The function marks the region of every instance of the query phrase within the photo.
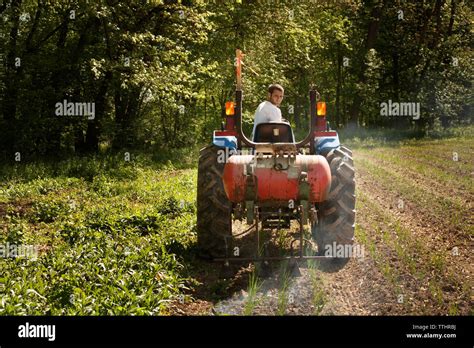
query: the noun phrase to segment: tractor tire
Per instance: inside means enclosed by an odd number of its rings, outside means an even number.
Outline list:
[[[218,163],[218,151],[222,149],[216,146],[212,145],[205,148],[201,149],[200,154],[198,168],[197,207],[197,232],[199,255],[203,258],[209,259],[227,256],[227,250],[229,250],[232,237],[231,227],[232,223],[232,204],[227,198],[222,181],[222,177],[225,163]]]
[[[319,205],[318,214],[318,223],[313,225],[312,232],[318,247],[318,254],[322,256],[326,254],[328,245],[334,253],[333,246],[348,245],[352,245],[354,240],[355,224],[355,173],[352,156],[352,151],[342,146],[340,148],[330,151],[326,157],[331,169],[332,179],[331,188],[327,199]],[[336,271],[343,268],[350,258],[333,257],[335,258],[323,259],[329,267]]]

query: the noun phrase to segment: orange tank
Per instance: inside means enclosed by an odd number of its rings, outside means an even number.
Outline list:
[[[249,200],[255,200],[256,202],[289,201],[307,200],[312,203],[321,202],[326,200],[331,184],[331,173],[327,160],[321,155],[308,155],[284,156],[266,155],[258,157],[253,155],[235,155],[230,157],[225,165],[223,176],[223,183],[228,199],[235,204]],[[250,186],[254,184],[256,189]]]

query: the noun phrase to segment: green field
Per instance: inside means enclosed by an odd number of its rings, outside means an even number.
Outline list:
[[[211,293],[224,286],[218,280],[202,285],[202,279],[196,276],[196,208],[195,201],[197,172],[195,168],[197,150],[174,160],[179,166],[142,155],[134,157],[128,162],[121,156],[72,159],[56,163],[19,163],[1,168],[2,183],[0,187],[0,245],[32,245],[38,257],[0,257],[0,315],[142,315],[173,314],[171,306],[179,302],[192,304],[200,299],[195,289],[205,287]],[[444,139],[396,141],[384,143],[378,140],[352,140],[357,177],[357,242],[364,245],[393,294],[405,294],[413,299],[393,313],[420,314],[469,314],[472,297],[472,275],[473,200],[474,150],[472,132]]]
[[[195,170],[180,170],[161,165],[160,169],[139,160],[129,163],[117,158],[107,160],[95,159],[73,160],[55,165],[19,165],[9,169],[10,178],[3,182],[0,189],[0,209],[1,225],[0,244],[33,245],[38,252],[37,260],[26,257],[0,259],[1,314],[102,315],[128,314],[149,315],[164,313],[168,301],[177,298],[190,284],[180,252],[189,248],[195,241]]]

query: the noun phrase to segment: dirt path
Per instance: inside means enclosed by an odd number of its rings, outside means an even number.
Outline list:
[[[352,260],[339,272],[329,273],[317,268],[300,267],[301,276],[289,277],[287,286],[281,271],[276,271],[270,277],[265,278],[254,295],[247,289],[235,294],[230,298],[216,304],[214,308],[215,313],[222,314],[240,315],[244,314],[265,315],[370,315],[397,314],[402,307],[397,303],[397,297],[391,293],[390,288],[369,258]]]
[[[201,278],[205,295],[196,293],[192,302],[182,306],[179,314],[250,315],[398,315],[471,314],[474,301],[473,295],[472,236],[465,230],[466,224],[472,228],[472,217],[467,217],[457,225],[452,225],[427,207],[403,195],[394,182],[378,180],[373,170],[384,163],[394,173],[401,175],[404,169],[370,155],[361,153],[359,162],[357,151],[354,151],[357,190],[358,194],[355,243],[364,247],[364,257],[353,258],[339,271],[333,272],[317,262],[299,266],[300,276],[291,275],[291,267],[280,264],[272,267],[265,276],[256,277],[255,269],[250,266],[234,269],[230,277],[221,282],[222,272],[217,269]],[[450,200],[449,189],[432,179],[426,180],[419,174],[411,171],[412,179],[417,190],[429,200],[436,200],[444,194]],[[464,202],[463,208],[469,211],[472,206],[472,192],[464,192],[459,188],[452,188]],[[405,202],[402,210],[396,206],[400,198]],[[217,287],[220,292],[218,297],[214,296]],[[371,165],[365,169],[364,163]],[[458,254],[453,254],[454,247]]]

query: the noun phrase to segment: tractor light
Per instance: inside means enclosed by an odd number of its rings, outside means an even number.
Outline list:
[[[326,103],[324,102],[317,102],[317,115],[322,117],[326,115]]]
[[[225,112],[227,116],[233,116],[235,112],[234,107],[235,109],[235,105],[234,102],[226,102],[225,105]]]

